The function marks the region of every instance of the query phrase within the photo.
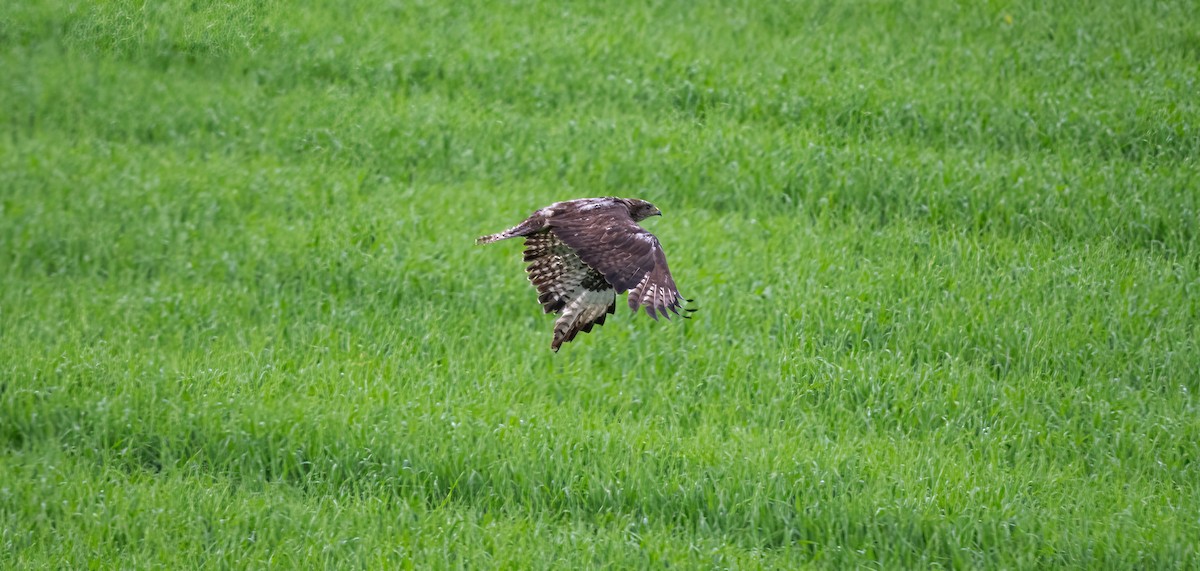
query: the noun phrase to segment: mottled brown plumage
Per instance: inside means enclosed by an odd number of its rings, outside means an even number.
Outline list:
[[[683,300],[669,271],[663,250],[657,238],[636,223],[662,212],[644,200],[603,197],[559,202],[538,210],[520,224],[503,232],[479,238],[476,243],[484,244],[519,236],[526,237],[524,260],[530,262],[527,271],[546,313],[558,313],[551,347],[556,352],[563,342],[571,341],[580,331],[589,332],[593,326],[603,324],[607,314],[615,312],[615,295],[629,291],[629,306],[635,311],[642,305],[654,320],[660,315],[680,314]]]

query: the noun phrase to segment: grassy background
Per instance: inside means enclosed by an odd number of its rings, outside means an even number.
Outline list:
[[[1200,331],[1200,6],[1192,2],[654,2],[246,2],[41,0],[0,5],[0,417],[0,566],[15,568],[659,568],[1030,567],[1193,568],[1200,564]],[[686,324],[619,315],[553,355],[549,329],[524,278],[517,243],[475,248],[474,237],[503,229],[552,200],[601,195],[646,197],[666,213],[647,224],[663,241],[682,291],[703,309]]]

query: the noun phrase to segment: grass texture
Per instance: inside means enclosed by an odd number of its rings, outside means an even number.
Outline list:
[[[1200,7],[1194,2],[795,1],[791,2],[277,2],[37,0],[0,6],[0,561],[0,568],[520,569],[1193,568],[1200,566],[1200,247]],[[514,242],[476,248],[474,237],[506,228],[553,200],[608,195],[648,198],[665,212],[646,224],[663,242],[681,290],[702,308],[693,321],[655,322],[622,309],[606,325],[551,354],[551,318],[541,315]]]

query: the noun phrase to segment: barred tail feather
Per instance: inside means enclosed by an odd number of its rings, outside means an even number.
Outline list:
[[[564,307],[560,316],[555,323],[553,340],[551,346],[552,350],[557,352],[563,343],[571,341],[580,332],[590,332],[594,326],[603,324],[607,315],[615,312],[615,290],[599,291],[583,290],[581,295],[570,302]]]

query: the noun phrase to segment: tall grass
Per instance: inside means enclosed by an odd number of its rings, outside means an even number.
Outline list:
[[[51,0],[0,7],[0,282],[0,565],[7,567],[794,568],[800,567],[1189,568],[1199,564],[1200,498],[1198,168],[1198,9],[1192,2],[973,4],[940,1],[848,3],[314,3],[76,2]],[[523,277],[517,243],[476,249],[473,237],[504,228],[551,201],[599,194],[649,198],[666,214],[646,223],[664,244],[680,288],[702,308],[690,322],[656,322],[624,312],[555,353],[548,351],[551,325]]]

